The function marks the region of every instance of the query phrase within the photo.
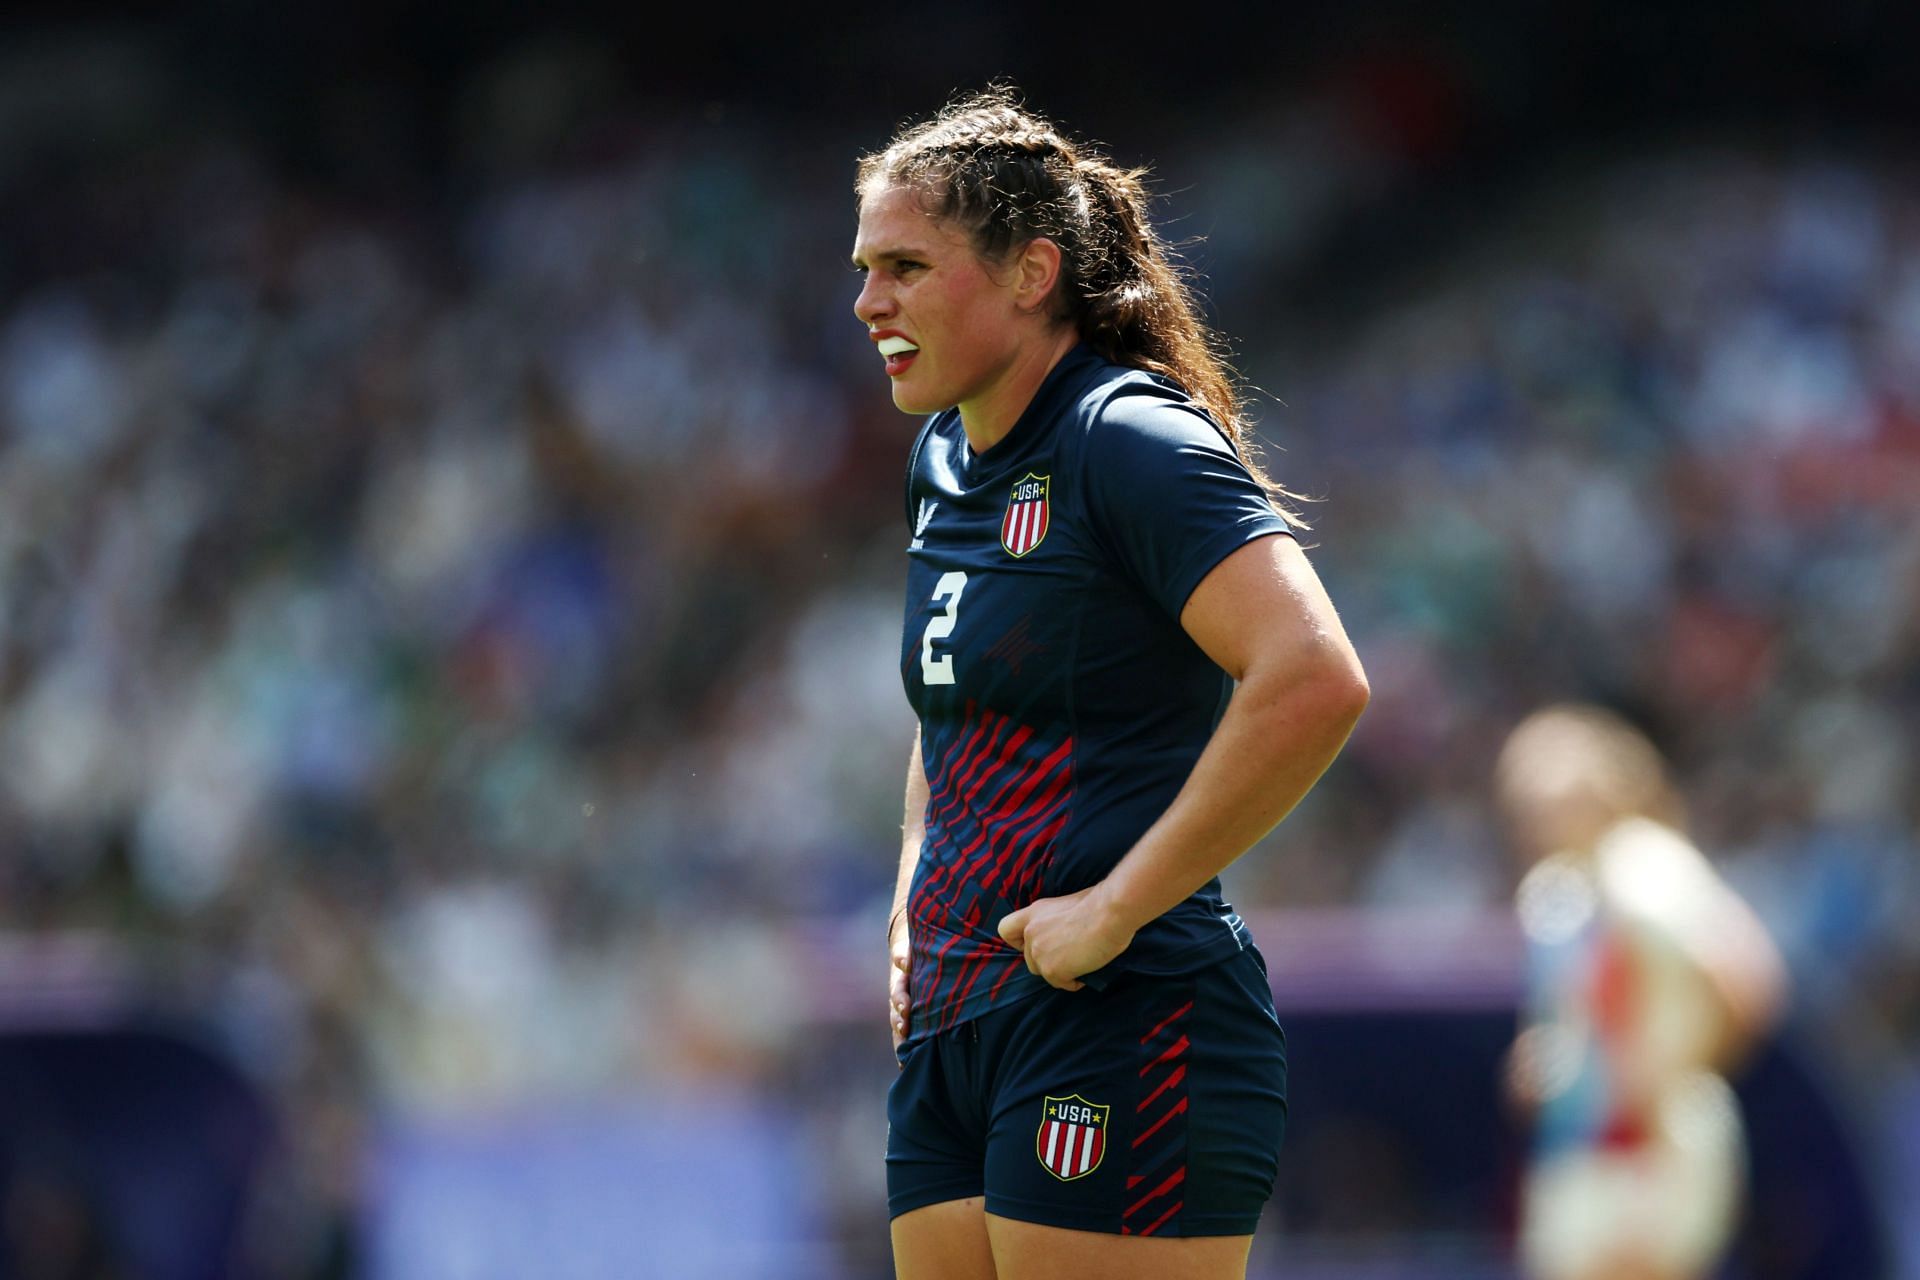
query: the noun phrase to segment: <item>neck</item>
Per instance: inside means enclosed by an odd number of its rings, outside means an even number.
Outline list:
[[[1046,339],[1024,344],[1004,375],[982,394],[959,404],[960,418],[972,452],[979,455],[988,451],[1012,430],[1053,368],[1078,343],[1078,334],[1072,327],[1048,333]]]

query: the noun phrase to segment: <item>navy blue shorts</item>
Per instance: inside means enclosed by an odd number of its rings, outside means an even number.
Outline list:
[[[1202,1236],[1252,1234],[1274,1184],[1286,1119],[1285,1043],[1260,955],[1250,948],[1230,960],[1181,977],[1122,976],[1104,991],[1052,989],[906,1047],[889,1099],[888,1183],[892,1217],[932,1204],[984,1194],[986,1212],[1035,1223],[1115,1234]]]

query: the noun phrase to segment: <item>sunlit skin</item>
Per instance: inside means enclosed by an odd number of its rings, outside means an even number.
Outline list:
[[[964,229],[925,213],[909,189],[888,185],[863,198],[852,263],[865,277],[854,310],[873,338],[900,335],[920,348],[908,358],[885,363],[896,407],[910,414],[927,414],[958,406],[970,447],[983,454],[1008,433],[1054,365],[1078,340],[1072,327],[1055,318],[1048,300],[1059,279],[1060,250],[1043,237],[1015,247],[1003,264],[982,260]]]

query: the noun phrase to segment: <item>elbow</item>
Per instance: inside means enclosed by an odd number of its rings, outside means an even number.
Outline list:
[[[1317,683],[1330,720],[1338,723],[1343,738],[1357,723],[1370,701],[1370,685],[1356,653],[1350,647],[1343,645],[1335,652],[1328,655]]]
[[[1248,701],[1267,709],[1283,732],[1296,736],[1305,730],[1323,731],[1336,741],[1344,741],[1369,703],[1370,688],[1363,669],[1349,646],[1329,646],[1318,652],[1310,662],[1290,664],[1291,669],[1272,672],[1264,682],[1250,676],[1241,687],[1258,689]]]
[[[1356,726],[1370,699],[1370,689],[1362,674],[1357,679],[1344,682],[1333,699],[1336,710],[1334,716],[1339,726],[1340,737],[1343,742]]]

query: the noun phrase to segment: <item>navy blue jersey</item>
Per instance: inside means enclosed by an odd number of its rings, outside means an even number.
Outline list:
[[[911,1038],[917,1039],[1045,988],[997,933],[1004,915],[1037,899],[1071,893],[1101,881],[1173,799],[1209,739],[1232,685],[1177,622],[1191,591],[1217,563],[1246,542],[1289,529],[1205,412],[1166,379],[1109,363],[1082,345],[1060,360],[1010,433],[982,456],[972,453],[955,410],[930,417],[914,446],[908,471],[909,563],[902,659],[904,686],[922,724],[922,762],[929,786],[925,841],[911,891]],[[1216,963],[1249,944],[1215,880],[1139,931],[1128,950],[1088,981],[1095,986],[1119,971],[1175,975]]]

